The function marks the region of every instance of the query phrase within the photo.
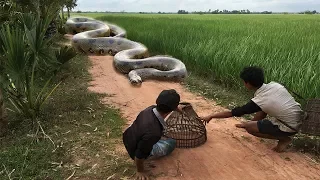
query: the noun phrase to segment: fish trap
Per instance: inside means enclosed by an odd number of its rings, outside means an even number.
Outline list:
[[[181,148],[192,148],[197,147],[205,143],[207,139],[207,132],[205,126],[206,125],[205,121],[202,121],[194,110],[190,103],[181,103],[179,104],[185,105],[182,110],[182,112],[175,111],[170,115],[166,121],[167,127],[164,133],[165,138],[166,137],[171,138],[176,140],[176,147]]]

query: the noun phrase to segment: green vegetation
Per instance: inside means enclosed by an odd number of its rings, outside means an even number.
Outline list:
[[[120,177],[130,176],[134,174],[134,167],[125,154],[116,151],[117,145],[121,143],[121,134],[124,122],[117,111],[100,103],[100,99],[107,95],[93,93],[87,91],[91,77],[87,70],[90,64],[86,57],[78,56],[73,60],[65,64],[64,69],[58,74],[53,82],[56,83],[63,81],[49,99],[43,106],[43,110],[39,117],[47,136],[36,132],[33,128],[31,123],[20,116],[10,113],[9,115],[10,122],[9,127],[10,131],[7,136],[0,139],[0,179],[65,179],[74,173],[73,178],[88,179],[105,179],[114,174],[114,179],[120,179]],[[51,138],[54,144],[47,138]]]
[[[244,66],[253,65],[262,66],[265,70],[267,81],[277,81],[285,85],[290,89],[306,98],[320,97],[320,74],[317,73],[320,66],[320,46],[319,41],[320,19],[318,15],[311,16],[303,15],[189,15],[167,15],[111,14],[107,15],[86,13],[80,15],[91,16],[95,18],[117,24],[127,30],[129,39],[143,43],[154,53],[171,55],[183,61],[186,65],[190,73],[203,77],[219,81],[237,88],[242,87],[239,77],[239,73]]]
[[[116,14],[94,13],[81,13],[72,16],[89,16],[104,21],[116,24],[127,30],[128,38],[146,45],[149,49],[152,55],[167,54],[182,60],[186,65],[190,74],[186,82],[187,87],[191,90],[213,99],[225,107],[232,108],[246,102],[253,95],[244,89],[239,77],[239,73],[244,66],[253,65],[262,66],[265,70],[267,81],[276,81],[282,83],[289,89],[301,95],[306,99],[320,97],[320,73],[318,73],[320,56],[320,35],[316,32],[320,31],[320,16],[296,15],[183,15],[174,14],[170,15],[158,14]],[[306,152],[311,152],[320,155],[320,138],[300,134],[295,136],[293,145],[300,150]],[[304,105],[305,101],[297,97],[298,101]]]
[[[56,30],[52,30],[51,24],[56,22],[59,16],[60,7],[65,3],[61,0],[49,1],[45,0],[29,1],[11,1],[7,0],[0,2],[1,13],[0,42],[0,80],[3,91],[11,106],[7,108],[12,112],[20,114],[29,119],[34,123],[40,112],[41,107],[57,87],[61,83],[53,84],[51,81],[64,64],[76,56],[76,52],[71,47],[62,47],[57,44],[57,40],[59,36]]]
[[[124,120],[120,118],[118,111],[104,105],[99,100],[106,95],[88,92],[88,83],[91,79],[87,70],[89,65],[86,57],[78,56],[58,32],[63,33],[63,26],[65,20],[58,17],[62,7],[66,6],[70,11],[75,5],[76,0],[26,0],[22,1],[0,0],[0,132],[0,179],[68,179],[73,178],[92,179],[101,179],[111,176],[116,179],[132,175],[133,171],[126,155],[117,151],[117,146],[121,141],[120,137]]]
[[[77,2],[73,0],[57,0],[17,1],[5,0],[0,2],[0,71],[1,82],[0,101],[0,136],[5,127],[4,123],[9,122],[6,136],[0,138],[0,179],[66,179],[70,178],[89,179],[127,178],[133,175],[134,168],[127,155],[118,151],[123,123],[117,110],[103,105],[99,100],[107,95],[88,92],[88,83],[91,79],[87,70],[89,65],[86,57],[75,55],[72,48],[60,46],[62,37],[49,31],[51,23],[59,23],[58,31],[62,33],[64,20],[57,20],[62,7],[73,8]],[[189,88],[196,91],[201,90],[205,96],[213,98],[225,106],[232,107],[245,100],[251,94],[247,93],[239,99],[239,91],[235,88],[242,87],[237,76],[244,65],[260,65],[266,69],[267,79],[284,83],[291,89],[307,98],[318,97],[320,88],[318,69],[320,55],[319,34],[319,16],[278,15],[268,16],[253,16],[169,15],[162,15],[116,14],[99,17],[103,14],[86,14],[90,16],[118,24],[128,31],[128,38],[145,44],[153,54],[166,54],[174,56],[185,62],[191,75],[187,80]],[[295,146],[304,147],[319,154],[319,138],[299,136],[295,140]],[[10,110],[7,116],[2,105],[2,99],[4,99],[6,109]],[[215,86],[217,84],[224,84],[227,89]],[[199,77],[206,80],[199,81]]]

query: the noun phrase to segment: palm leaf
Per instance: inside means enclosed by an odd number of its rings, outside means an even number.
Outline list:
[[[77,52],[75,51],[73,47],[63,46],[65,47],[61,47],[57,52],[56,50],[56,58],[58,62],[62,65],[64,64],[75,57],[77,54]]]
[[[18,83],[24,81],[24,73],[26,70],[26,64],[27,64],[29,60],[28,56],[24,42],[24,36],[22,30],[16,27],[17,28],[10,28],[9,25],[6,25],[1,28],[0,32],[0,36],[2,40],[5,59],[5,62],[3,62],[5,68],[8,73],[13,81]]]

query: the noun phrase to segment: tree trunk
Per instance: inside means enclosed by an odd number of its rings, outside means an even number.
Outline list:
[[[64,23],[64,6],[63,5],[61,11],[62,15],[62,19]]]
[[[4,105],[3,99],[3,95],[1,89],[0,90],[0,136],[4,136],[7,131],[8,122],[7,117],[6,111]]]
[[[68,18],[70,18],[70,10],[67,6]]]

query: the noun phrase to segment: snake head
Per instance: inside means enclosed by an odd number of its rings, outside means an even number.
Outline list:
[[[130,79],[131,84],[136,85],[141,85],[142,81],[142,78],[135,72],[137,71],[132,70],[134,71],[130,71],[128,75],[129,77],[129,81]]]
[[[136,78],[130,78],[130,80],[131,84],[135,85],[139,85],[142,84],[142,80],[139,76]]]

